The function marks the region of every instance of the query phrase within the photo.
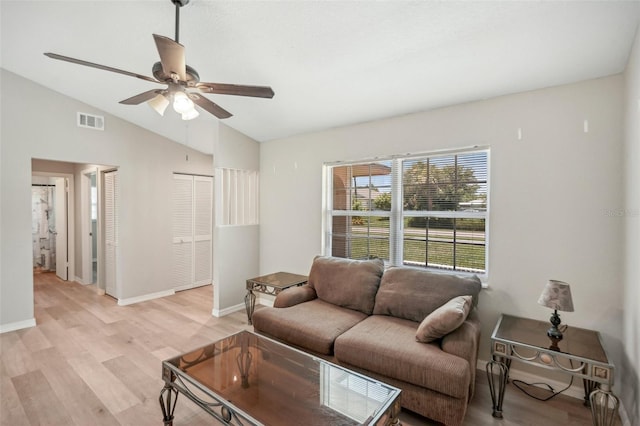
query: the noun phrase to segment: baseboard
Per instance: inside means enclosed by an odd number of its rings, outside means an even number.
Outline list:
[[[267,295],[259,295],[256,301],[256,304],[259,304],[264,306],[273,307],[273,306],[275,299],[273,296],[267,297],[262,297]]]
[[[622,401],[620,401],[619,413],[621,418],[622,426],[632,426],[631,422],[623,405]]]
[[[529,383],[542,382],[547,383],[556,390],[564,389],[568,384],[543,377],[516,369],[510,367],[509,372],[509,379],[514,379]],[[574,379],[573,385],[565,391],[562,394],[568,396],[578,399],[582,403],[584,400],[584,389],[582,385],[582,379]],[[623,426],[632,426],[626,412],[620,399],[619,412]],[[477,360],[477,368],[483,372],[486,372],[486,366],[488,362],[483,360]]]
[[[22,329],[34,327],[36,326],[36,321],[34,317],[32,319],[21,321],[11,323],[2,325],[0,325],[0,334],[14,331]]]
[[[240,310],[245,310],[246,308],[244,303],[242,303],[237,305],[220,310],[214,308],[212,311],[212,315],[216,317],[220,317],[225,316],[231,314]]]
[[[90,282],[86,282],[80,277],[75,276],[75,282],[79,283],[83,285],[88,285],[93,283]]]
[[[176,291],[170,290],[148,294],[124,299],[118,299],[118,306],[125,306],[133,304],[151,300],[169,296],[174,295]]]

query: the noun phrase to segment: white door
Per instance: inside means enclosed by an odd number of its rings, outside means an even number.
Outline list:
[[[174,287],[178,290],[186,289],[192,287],[194,279],[193,274],[193,176],[178,174],[174,174],[173,178],[172,199],[173,257],[173,281]]]
[[[117,171],[113,171],[104,173],[104,224],[105,246],[105,292],[111,296],[117,298],[117,264],[118,242],[118,222],[117,218],[118,204],[118,178]]]
[[[68,239],[67,219],[68,215],[67,206],[67,178],[55,178],[55,225],[56,263],[56,275],[63,280],[68,280]]]
[[[210,177],[174,174],[172,206],[173,224],[173,282],[176,290],[181,290],[211,284],[212,280],[212,227],[213,179]]]
[[[212,237],[213,179],[210,177],[194,176],[194,273],[194,286],[208,285],[212,283]]]

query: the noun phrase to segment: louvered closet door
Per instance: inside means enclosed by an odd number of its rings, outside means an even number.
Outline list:
[[[173,281],[174,285],[177,290],[189,288],[193,286],[194,279],[193,268],[194,259],[193,254],[193,234],[194,230],[193,223],[193,177],[188,175],[174,174],[173,185],[172,210],[173,220]]]
[[[117,292],[117,257],[118,249],[119,229],[117,217],[118,203],[118,176],[117,171],[104,173],[104,211],[105,233],[105,289],[106,293],[113,297],[118,297]]]
[[[212,280],[212,219],[213,197],[213,179],[210,177],[194,176],[194,279],[194,285],[197,286],[211,284]]]

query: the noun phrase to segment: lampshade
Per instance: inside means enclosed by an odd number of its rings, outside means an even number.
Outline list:
[[[148,105],[153,108],[156,112],[162,116],[163,116],[164,113],[170,102],[169,101],[164,95],[160,94],[158,94],[158,95],[147,102]]]
[[[194,109],[194,104],[192,100],[183,92],[176,92],[173,96],[173,107],[176,112],[182,114],[190,112]]]
[[[574,310],[570,288],[569,284],[556,280],[549,280],[544,288],[542,293],[538,301],[539,304],[558,311],[573,312]]]
[[[199,116],[199,112],[194,108],[192,108],[192,109],[183,113],[182,114],[182,119],[185,120],[190,120],[195,118]]]

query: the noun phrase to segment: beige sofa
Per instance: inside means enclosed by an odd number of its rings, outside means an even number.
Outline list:
[[[311,268],[308,284],[283,291],[276,297],[273,308],[263,307],[255,312],[252,319],[255,331],[319,356],[402,389],[401,403],[403,407],[446,425],[461,425],[469,402],[474,392],[476,365],[480,334],[480,323],[475,309],[482,284],[477,277],[468,278],[405,267],[393,267],[385,271],[382,260],[358,261],[327,257],[316,257]]]

